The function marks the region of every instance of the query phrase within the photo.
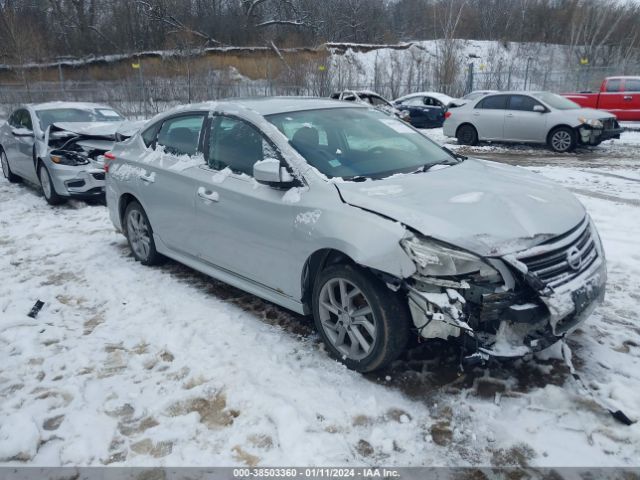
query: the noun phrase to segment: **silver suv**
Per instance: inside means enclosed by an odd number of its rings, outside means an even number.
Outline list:
[[[472,356],[518,356],[547,347],[577,327],[603,298],[606,277],[605,258],[597,232],[583,206],[572,194],[548,180],[520,168],[453,155],[405,123],[366,106],[320,99],[268,98],[188,105],[155,117],[136,136],[117,144],[107,156],[107,202],[112,223],[127,236],[134,257],[145,265],[156,264],[165,256],[301,314],[311,314],[328,352],[351,368],[367,372],[388,365],[404,351],[411,338],[459,338]]]
[[[614,115],[604,111],[585,108],[561,96],[548,92],[525,92],[499,92],[473,98],[461,107],[448,111],[442,130],[446,136],[456,137],[459,144],[474,145],[480,141],[492,141],[547,144],[554,151],[560,153],[568,152],[580,145],[594,146],[609,138],[619,138],[622,131]]]

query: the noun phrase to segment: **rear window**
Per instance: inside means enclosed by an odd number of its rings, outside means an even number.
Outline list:
[[[626,79],[624,86],[624,91],[627,92],[640,92],[640,79]]]
[[[507,104],[508,96],[504,95],[497,95],[495,96],[491,96],[486,98],[482,100],[477,104],[475,108],[486,109],[507,109]]]
[[[193,155],[197,152],[201,130],[205,116],[202,114],[194,114],[171,118],[165,121],[159,131],[157,137],[157,143],[162,146],[170,153],[177,155]]]
[[[613,80],[608,80],[606,84],[606,91],[609,92],[618,92],[620,89],[621,84],[621,80],[619,79],[611,79]]]

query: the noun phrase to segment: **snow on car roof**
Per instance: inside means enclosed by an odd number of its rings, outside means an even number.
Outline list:
[[[241,109],[254,111],[263,116],[274,114],[308,110],[334,108],[353,108],[359,106],[353,103],[347,103],[330,99],[314,97],[303,97],[284,96],[280,97],[261,97],[231,98],[194,104],[181,105],[164,113],[169,114],[187,110],[188,111],[202,110],[211,111],[218,111],[230,113],[231,111]]]
[[[89,110],[102,109],[106,109],[113,110],[113,107],[103,104],[87,102],[76,102],[56,101],[52,101],[54,102],[37,103],[28,104],[26,105],[36,110],[42,110],[71,108]]]
[[[422,96],[429,96],[435,98],[447,106],[451,102],[455,103],[461,100],[442,93],[426,91],[424,92],[418,92],[410,94],[398,98],[394,101],[400,101]]]

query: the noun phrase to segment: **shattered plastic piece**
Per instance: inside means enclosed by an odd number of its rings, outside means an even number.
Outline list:
[[[44,302],[40,300],[37,300],[32,308],[28,314],[28,317],[32,318],[36,318],[37,315],[44,305]]]

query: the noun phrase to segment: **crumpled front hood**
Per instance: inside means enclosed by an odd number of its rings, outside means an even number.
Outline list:
[[[424,173],[398,175],[375,181],[335,183],[346,203],[392,218],[428,236],[463,248],[483,256],[499,256],[523,250],[569,230],[584,218],[585,210],[581,203],[568,191],[550,180],[521,168],[477,159],[468,159],[460,164]]]
[[[572,112],[570,113],[574,114],[576,119],[581,118],[581,117],[589,120],[594,119],[614,118],[616,116],[606,111],[589,108],[582,108],[580,109],[563,111],[563,113]]]
[[[115,134],[122,126],[124,122],[117,121],[115,122],[58,122],[51,125],[50,130],[51,133],[58,132],[67,132],[72,134],[90,137],[102,137],[111,139],[115,138]]]

